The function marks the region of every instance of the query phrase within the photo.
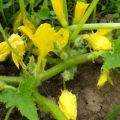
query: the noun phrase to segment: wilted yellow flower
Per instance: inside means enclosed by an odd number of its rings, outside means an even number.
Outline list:
[[[59,98],[59,101],[58,102],[60,110],[65,114],[68,119],[69,120],[76,120],[77,114],[77,103],[76,96],[67,90],[64,90]]]
[[[59,21],[62,25],[62,26],[66,27],[68,23],[67,22],[66,17],[64,11],[65,13],[64,9],[63,0],[51,0],[52,5],[55,13]]]
[[[9,38],[8,40],[13,48],[15,49],[16,53],[14,53],[7,43],[5,42],[1,42],[0,45],[0,61],[4,61],[10,53],[12,54],[12,58],[16,66],[19,68],[19,64],[20,66],[21,64],[22,68],[25,68],[25,65],[23,61],[23,56],[25,52],[25,46],[23,41],[20,36],[16,34],[12,34]],[[16,55],[17,52],[19,54]]]
[[[87,9],[89,4],[79,1],[77,1],[75,8],[74,18],[73,23],[77,24],[77,22],[78,24],[86,11],[86,9]]]
[[[105,31],[103,28],[103,33],[101,29],[100,31],[98,30],[97,32],[90,35],[83,35],[83,38],[88,41],[95,51],[96,50],[111,50],[112,49],[112,45],[108,38],[105,36],[103,35],[105,35],[109,32],[111,31],[107,30]]]
[[[11,44],[15,49],[16,53],[19,53],[16,55],[13,51],[12,54],[12,58],[16,66],[19,68],[19,65],[23,66],[21,67],[23,68],[27,67],[26,66],[23,61],[23,56],[25,52],[25,46],[24,42],[19,35],[15,34],[12,34],[8,40],[9,40]]]

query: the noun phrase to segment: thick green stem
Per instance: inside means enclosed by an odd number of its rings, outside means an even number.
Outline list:
[[[96,24],[93,23],[91,24],[84,24],[83,28],[81,29],[84,30],[89,30],[102,29],[120,29],[120,23],[94,23]],[[72,25],[68,27],[70,28],[69,29],[72,31],[73,31],[79,26],[77,25]]]
[[[56,120],[68,120],[65,116],[60,110],[58,106],[51,100],[41,95],[36,91],[35,90],[34,95],[35,99],[38,105],[39,105],[47,109],[53,116]]]
[[[64,70],[74,66],[78,64],[82,64],[86,62],[90,61],[99,57],[102,53],[102,51],[97,52],[88,53],[81,55],[77,55],[76,57],[70,58],[63,62],[45,71],[41,73],[37,76],[37,79],[41,82],[45,81],[56,75]],[[22,79],[23,81],[23,78],[22,77],[8,76],[0,76],[0,81],[6,82],[8,84],[15,85],[19,84]]]
[[[94,9],[99,1],[100,0],[93,0],[90,6],[81,20],[78,25],[74,32],[72,34],[70,38],[72,40],[74,40],[81,30],[82,30],[83,26],[87,20]]]
[[[49,79],[50,78],[54,76],[64,70],[74,66],[78,64],[81,64],[96,58],[100,56],[99,55],[103,52],[100,51],[99,52],[95,52],[89,53],[82,55],[81,55],[74,57],[70,58],[64,62],[63,62],[59,64],[54,67],[51,68],[44,72],[39,75],[38,74],[38,79],[41,83],[42,82]]]

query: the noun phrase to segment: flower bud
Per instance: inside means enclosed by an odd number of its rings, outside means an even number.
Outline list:
[[[83,2],[77,1],[75,8],[74,19],[73,23],[76,24],[78,24],[83,16],[85,14],[86,10],[87,9],[89,4]]]
[[[59,102],[58,102],[60,110],[65,114],[68,119],[69,120],[76,120],[77,114],[77,107],[76,96],[67,90],[64,90],[59,98]]]
[[[55,13],[59,21],[63,27],[66,27],[68,25],[65,13],[64,12],[64,7],[63,3],[64,5],[63,0],[51,0],[52,5]]]

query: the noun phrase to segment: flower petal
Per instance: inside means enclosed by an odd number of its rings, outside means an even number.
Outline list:
[[[64,28],[62,28],[57,32],[55,40],[59,43],[57,44],[60,44],[60,47],[63,48],[65,47],[68,42],[69,36],[69,30]]]
[[[39,51],[40,49],[40,54],[43,54],[45,56],[48,52],[53,51],[54,51],[53,47],[53,43],[56,32],[55,32],[54,28],[52,28],[50,24],[46,23],[42,24],[41,24],[36,31],[34,37],[33,41],[35,46],[38,47]]]
[[[109,71],[104,71],[106,70],[102,71],[101,75],[100,76],[98,81],[97,86],[100,87],[104,86],[107,81],[108,81]]]
[[[88,7],[89,4],[83,2],[77,1],[75,8],[74,19],[73,23],[75,23],[75,24],[79,23],[85,12]]]
[[[106,35],[112,31],[112,29],[98,29],[96,33],[94,34],[105,35]]]
[[[0,61],[4,61],[10,53],[11,50],[10,49],[6,42],[1,42],[0,45]]]
[[[29,37],[29,39],[33,40],[34,35],[33,37],[34,34],[34,31],[27,26],[20,26],[18,29],[24,34]]]

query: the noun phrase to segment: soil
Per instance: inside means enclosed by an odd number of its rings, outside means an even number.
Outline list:
[[[120,80],[120,75],[119,75],[114,72],[113,71],[111,75],[114,82],[114,86],[113,86],[109,84],[105,85],[103,88],[99,89],[96,86],[97,81],[100,74],[101,66],[99,63],[85,63],[87,64],[79,65],[78,70],[74,79],[74,80],[71,81],[67,83],[67,88],[75,94],[77,95],[78,113],[78,120],[104,120],[108,114],[108,113],[112,111],[112,110],[116,105],[120,103],[120,83],[119,78]],[[61,77],[58,75],[56,76],[50,80],[44,83],[40,90],[43,95],[47,96],[55,101],[57,101],[58,97],[60,94],[62,87]],[[26,120],[26,118],[22,117],[19,112],[15,109],[12,113],[10,117],[10,120]],[[0,120],[5,120],[3,119],[7,110],[6,110],[4,105],[1,104],[0,107]],[[49,115],[51,114],[39,113],[41,120],[55,120]],[[118,115],[116,119],[116,120],[120,120],[120,115]]]

